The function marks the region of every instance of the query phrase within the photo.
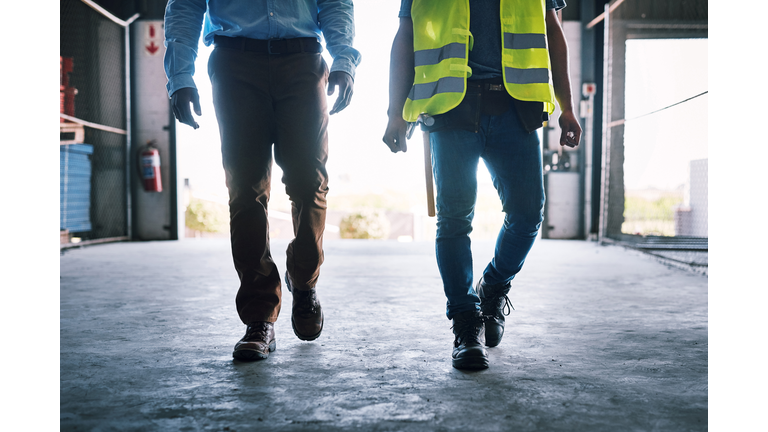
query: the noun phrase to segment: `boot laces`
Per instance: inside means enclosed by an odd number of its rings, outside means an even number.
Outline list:
[[[247,329],[245,339],[252,339],[257,337],[264,340],[267,336],[269,328],[269,323],[259,323],[255,324],[249,325]]]
[[[505,294],[503,297],[504,299],[504,303],[501,308],[502,312],[505,316],[508,316],[514,308],[511,302],[508,297],[509,296]]]
[[[511,311],[515,310],[507,294],[498,293],[498,294],[486,299],[483,309],[483,314],[486,321],[492,319],[500,314],[506,316],[510,315]]]
[[[297,312],[304,314],[314,314],[318,311],[316,298],[314,292],[310,292],[306,296],[298,295],[301,296],[296,306],[298,310]]]
[[[477,338],[482,330],[485,320],[483,315],[479,315],[474,319],[470,319],[458,321],[454,320],[454,325],[450,328],[455,331],[456,339],[457,342],[461,341],[465,341],[473,338]]]

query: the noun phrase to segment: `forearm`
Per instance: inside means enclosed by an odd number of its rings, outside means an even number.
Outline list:
[[[561,26],[554,11],[549,11],[547,15],[547,33],[548,45],[552,74],[553,85],[556,98],[562,112],[573,111],[571,87],[569,72],[569,63],[567,43]]]
[[[354,13],[353,5],[351,0],[318,0],[318,21],[326,43],[326,48],[334,60],[330,71],[344,71],[354,78],[356,68],[361,61],[361,54],[352,46],[355,34]]]
[[[201,31],[203,19],[206,9],[205,0],[178,1],[171,0],[167,3],[164,24],[166,51],[164,57],[164,68],[168,79],[167,90],[170,95],[180,88],[189,87],[195,87],[192,77],[195,71],[194,64],[197,54],[197,49]]]
[[[387,113],[390,118],[395,117],[402,117],[403,108],[414,79],[414,63],[412,22],[410,18],[401,18],[400,27],[394,39],[391,52],[390,61],[389,98],[389,105]]]

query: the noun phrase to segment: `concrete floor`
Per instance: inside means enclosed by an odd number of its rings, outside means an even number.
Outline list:
[[[578,241],[538,240],[509,296],[516,309],[510,316],[501,346],[489,349],[491,368],[469,373],[450,367],[452,333],[444,312],[444,298],[431,244],[348,240],[328,241],[318,294],[327,317],[323,335],[314,342],[299,342],[290,327],[290,293],[284,292],[284,309],[276,325],[277,349],[266,362],[242,363],[231,360],[232,347],[245,331],[233,308],[237,283],[227,239],[204,239],[183,241],[109,244],[65,251],[60,260],[60,430],[179,431],[341,431],[695,431],[708,430],[708,277],[663,265],[647,256],[618,247]],[[474,242],[477,276],[492,254],[492,241]],[[273,241],[274,257],[283,271],[286,241]]]

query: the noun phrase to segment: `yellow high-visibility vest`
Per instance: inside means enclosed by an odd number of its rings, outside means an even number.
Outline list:
[[[411,9],[413,27],[415,79],[403,109],[403,118],[410,122],[415,122],[420,114],[435,115],[447,112],[459,105],[466,92],[466,80],[473,73],[468,65],[469,52],[474,42],[470,30],[469,0],[414,0]],[[544,102],[544,111],[551,115],[554,110],[554,91],[551,81],[551,69],[546,37],[545,0],[501,0],[500,5],[502,47],[502,68],[505,87],[509,94],[518,100]]]

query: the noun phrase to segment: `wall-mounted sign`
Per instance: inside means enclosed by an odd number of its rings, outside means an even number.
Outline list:
[[[162,55],[164,51],[163,49],[163,32],[160,24],[156,22],[146,22],[142,24],[144,25],[143,50],[144,54],[148,56],[153,56]]]

